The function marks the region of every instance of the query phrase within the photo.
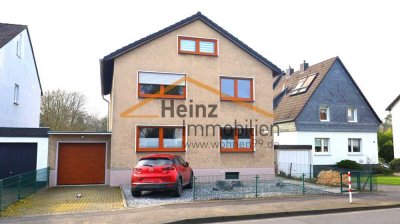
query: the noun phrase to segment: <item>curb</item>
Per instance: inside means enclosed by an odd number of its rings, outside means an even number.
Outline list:
[[[123,203],[124,208],[127,208],[128,207],[125,196],[122,185],[120,185],[120,190]]]
[[[383,209],[400,208],[400,204],[395,204],[393,205],[373,206],[361,207],[339,208],[333,209],[319,210],[297,211],[288,212],[268,213],[255,214],[247,215],[229,216],[209,217],[189,219],[179,220],[180,221],[167,222],[170,224],[186,224],[209,223],[220,222],[243,221],[247,220],[266,219],[274,218],[291,217],[298,216],[317,215],[339,213],[344,213],[361,211],[378,210]]]

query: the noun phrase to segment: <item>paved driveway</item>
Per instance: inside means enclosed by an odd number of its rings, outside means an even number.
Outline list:
[[[112,210],[123,209],[123,203],[120,188],[105,186],[75,186],[73,187],[59,187],[51,188],[33,195],[6,208],[6,210],[1,213],[2,216],[28,216],[43,215],[63,213],[86,212]],[[82,195],[82,198],[77,198],[78,193]]]

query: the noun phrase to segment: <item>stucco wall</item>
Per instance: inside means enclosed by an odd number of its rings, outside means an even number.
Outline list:
[[[285,132],[281,132],[279,136],[275,135],[275,141],[283,145],[312,145],[312,159],[311,163],[315,165],[332,165],[341,160],[348,159],[365,164],[369,163],[372,164],[378,164],[378,158],[377,133],[371,132]],[[321,154],[315,153],[314,146],[315,148],[315,138],[329,138],[329,153],[325,154]],[[357,138],[362,139],[361,146],[361,153],[348,153],[348,138]]]
[[[400,158],[400,103],[398,102],[392,109],[391,111],[392,117],[393,140],[394,152],[394,157],[396,158]]]
[[[255,102],[247,103],[272,113],[272,70],[268,68],[199,20],[179,29],[161,37],[115,59],[112,95],[112,135],[111,170],[128,170],[135,165],[137,159],[149,153],[135,153],[135,125],[182,125],[182,118],[177,117],[153,118],[149,119],[120,117],[120,113],[143,100],[137,97],[137,70],[185,73],[189,77],[202,82],[215,89],[219,90],[219,75],[250,77],[254,77],[255,93]],[[194,169],[260,168],[272,168],[274,159],[272,148],[256,148],[256,152],[248,153],[220,153],[218,148],[212,147],[207,149],[203,148],[199,149],[188,148],[186,153],[179,153],[183,158],[188,160]],[[193,104],[217,104],[217,118],[185,118],[186,124],[215,124],[224,125],[229,124],[233,125],[236,118],[238,123],[246,124],[246,119],[258,119],[257,123],[271,125],[273,121],[271,117],[267,117],[237,104],[230,102],[221,102],[219,96],[189,82],[187,82],[187,100],[175,100],[175,105],[180,104],[190,105],[189,99],[193,99]],[[212,38],[216,38],[219,42],[219,57],[185,55],[177,53],[177,35]],[[161,99],[155,99],[131,114],[139,115],[152,114],[161,115]],[[195,142],[218,142],[220,137],[216,136],[206,136],[202,137],[188,136],[188,141]],[[272,142],[272,136],[262,137],[258,134],[257,139],[261,139],[265,142]]]
[[[35,66],[30,42],[26,31],[25,29],[22,33],[23,51],[21,58],[17,56],[17,42],[20,37],[19,35],[17,36],[0,49],[0,127],[39,127],[40,105],[41,92]],[[14,104],[14,88],[15,84],[19,84],[19,98],[18,105]]]
[[[48,163],[50,167],[50,186],[56,186],[57,161],[57,157],[58,143],[101,143],[106,142],[107,157],[106,155],[107,163],[107,170],[105,183],[109,185],[109,175],[111,146],[111,135],[94,135],[72,134],[50,134],[48,144],[49,151],[48,152]]]
[[[362,97],[360,92],[357,90],[355,85],[351,82],[350,78],[340,63],[336,61],[308,102],[296,120],[296,126],[299,131],[322,131],[361,132],[377,132],[379,126],[379,122],[368,105]],[[329,106],[330,120],[329,122],[321,122],[319,116],[319,108],[323,105]],[[347,108],[352,107],[357,108],[358,122],[347,122]]]

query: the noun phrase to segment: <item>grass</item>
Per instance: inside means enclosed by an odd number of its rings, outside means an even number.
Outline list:
[[[400,185],[400,176],[377,176],[377,182],[378,184],[393,185]]]

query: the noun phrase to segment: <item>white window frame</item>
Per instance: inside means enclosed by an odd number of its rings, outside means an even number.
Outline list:
[[[347,108],[346,114],[347,120],[348,122],[352,122],[354,123],[358,122],[358,113],[357,108],[352,107],[348,107],[350,108]],[[354,113],[354,115],[353,116],[354,120],[350,120],[349,117],[349,111],[353,111]]]
[[[327,106],[320,106],[319,108],[318,115],[321,122],[329,122],[330,120],[330,108]],[[321,117],[321,109],[326,109],[327,117],[327,119],[326,120],[322,120]]]
[[[348,150],[347,150],[348,154],[362,154],[362,139],[360,138],[348,138],[348,142],[350,139],[351,143],[351,152],[348,152]],[[358,152],[354,152],[353,146],[354,148],[353,140],[358,140],[359,142],[359,147],[360,151]]]
[[[314,140],[314,153],[317,154],[322,154],[329,155],[330,153],[330,139],[325,137],[316,137]],[[319,139],[321,140],[321,152],[316,152],[316,140]],[[327,152],[324,152],[324,143],[327,142],[328,150]]]
[[[22,35],[21,33],[18,37],[17,44],[16,55],[20,58],[22,58],[23,51],[22,47],[23,49],[22,42]]]
[[[15,83],[14,88],[14,97],[13,101],[15,105],[19,105],[19,85]]]

